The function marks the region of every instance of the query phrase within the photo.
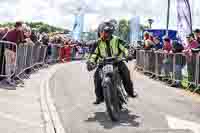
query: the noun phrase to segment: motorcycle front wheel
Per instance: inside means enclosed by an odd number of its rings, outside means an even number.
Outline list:
[[[112,83],[106,83],[108,84],[104,85],[103,90],[104,94],[104,98],[108,114],[110,117],[112,121],[118,121],[120,116],[119,100],[118,99],[117,94],[117,90],[114,90]]]

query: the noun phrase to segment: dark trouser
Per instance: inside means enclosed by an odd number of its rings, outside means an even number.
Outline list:
[[[118,68],[119,68],[120,75],[122,79],[123,84],[127,93],[129,94],[133,94],[133,84],[131,80],[130,73],[128,68],[124,62],[122,62],[118,64]],[[103,99],[103,90],[101,84],[102,81],[99,73],[101,68],[97,68],[97,69],[94,75],[95,92],[97,99]]]

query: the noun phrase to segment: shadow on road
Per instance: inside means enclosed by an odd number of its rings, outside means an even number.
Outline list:
[[[0,89],[9,90],[16,90],[16,86],[12,86],[8,84],[7,84],[4,82],[0,82]]]
[[[111,121],[106,113],[107,112],[95,112],[94,116],[92,117],[90,117],[86,120],[84,121],[89,122],[99,122],[101,126],[102,125],[105,129],[111,129],[117,126],[124,126],[139,127],[140,123],[135,120],[140,117],[135,115],[129,114],[131,113],[127,110],[124,111],[122,111],[120,115],[120,121],[116,122],[113,122]]]

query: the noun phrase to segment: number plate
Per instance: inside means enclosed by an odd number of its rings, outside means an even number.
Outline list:
[[[112,73],[113,71],[113,65],[107,65],[103,67],[103,72],[106,73]]]

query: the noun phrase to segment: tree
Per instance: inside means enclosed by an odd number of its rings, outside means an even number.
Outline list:
[[[35,29],[40,31],[43,32],[48,32],[46,33],[51,32],[58,32],[56,31],[60,32],[64,32],[64,29],[49,25],[42,22],[26,22],[24,23],[30,27],[32,28],[30,29]],[[7,22],[9,23],[0,24],[0,27],[7,27],[11,28],[14,27],[15,23],[13,22]]]
[[[129,26],[128,21],[124,19],[123,19],[119,21],[118,30],[118,34],[120,38],[124,40],[128,40]]]
[[[43,25],[39,27],[39,32],[42,33],[43,32],[48,33],[52,30],[47,26],[49,25]]]

